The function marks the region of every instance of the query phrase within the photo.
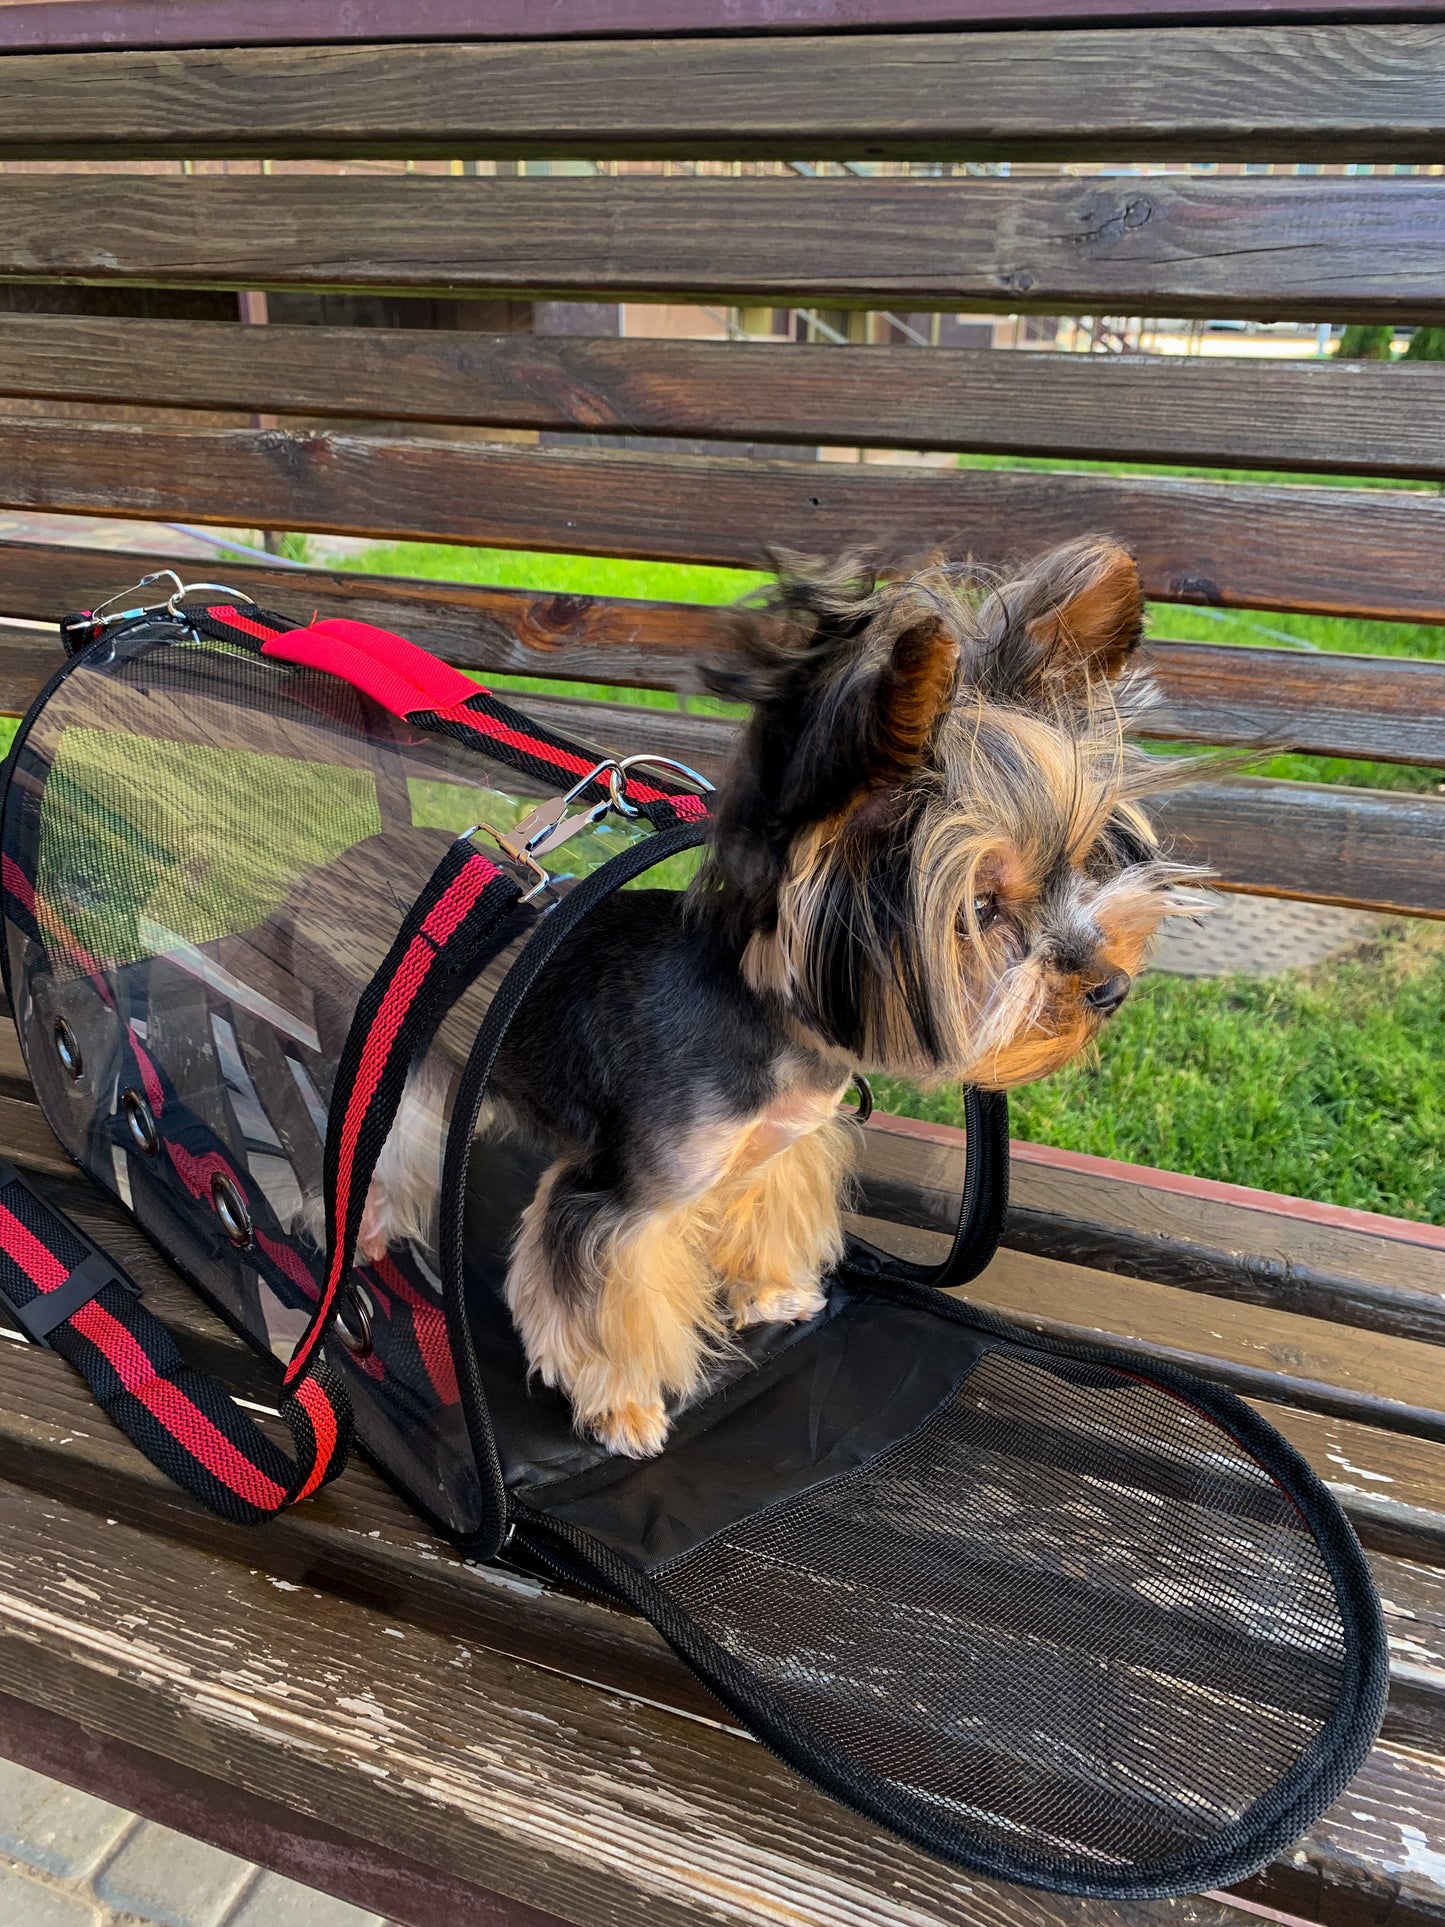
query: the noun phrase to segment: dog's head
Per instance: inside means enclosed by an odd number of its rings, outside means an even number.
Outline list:
[[[709,861],[694,891],[727,926],[753,987],[782,997],[807,1029],[862,1067],[1008,1088],[1056,1070],[1087,1044],[1122,1002],[1159,920],[1203,907],[1188,870],[1163,858],[1139,799],[1162,784],[1162,763],[1125,744],[1125,723],[1147,694],[1128,661],[1141,635],[1143,599],[1133,559],[1113,541],[1091,537],[1060,549],[985,593],[938,566],[906,579],[883,579],[857,561],[822,570],[784,562],[775,592],[738,618],[735,640],[742,659],[712,673],[713,688],[754,705],[719,804]]]

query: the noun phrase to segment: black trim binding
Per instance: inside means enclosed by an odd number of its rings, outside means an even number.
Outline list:
[[[982,1839],[959,1839],[958,1828],[920,1824],[920,1805],[892,1795],[888,1783],[859,1769],[847,1752],[795,1713],[680,1609],[654,1579],[589,1534],[518,1504],[516,1540],[546,1567],[586,1589],[612,1596],[642,1612],[727,1709],[802,1777],[933,1855],[986,1876],[1069,1895],[1123,1901],[1191,1894],[1225,1887],[1248,1876],[1289,1844],[1339,1796],[1362,1764],[1378,1732],[1388,1694],[1389,1664],[1385,1625],[1366,1558],[1347,1520],[1323,1483],[1296,1449],[1232,1392],[1162,1364],[1142,1372],[1136,1358],[1110,1351],[1087,1351],[1025,1331],[990,1311],[944,1296],[931,1286],[883,1284],[879,1292],[941,1317],[974,1326],[1024,1350],[1114,1370],[1157,1387],[1218,1424],[1267,1472],[1299,1512],[1327,1564],[1340,1610],[1345,1649],[1343,1676],[1333,1710],[1313,1744],[1257,1803],[1200,1850],[1134,1878],[1104,1867],[1096,1879],[1055,1869],[1041,1882],[1038,1864]]]
[[[937,1266],[927,1266],[884,1252],[861,1238],[850,1238],[842,1269],[847,1278],[860,1284],[906,1285],[944,1290],[968,1284],[988,1267],[999,1248],[1007,1210],[1009,1183],[1009,1114],[1006,1094],[969,1086],[965,1089],[966,1146],[964,1183],[959,1219],[948,1256]]]
[[[509,1530],[508,1504],[465,1303],[463,1248],[464,1196],[471,1146],[496,1056],[524,996],[571,930],[608,895],[666,859],[705,842],[709,826],[705,822],[659,831],[622,851],[574,887],[542,921],[508,971],[490,1003],[454,1098],[439,1195],[440,1259],[446,1322],[482,1492],[483,1524],[459,1543],[471,1558],[492,1559],[504,1544]]]

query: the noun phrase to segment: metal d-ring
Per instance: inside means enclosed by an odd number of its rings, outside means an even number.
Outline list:
[[[179,604],[185,596],[201,591],[218,591],[258,607],[255,597],[244,591],[236,591],[231,585],[208,581],[183,583],[175,571],[167,570],[158,573],[170,577],[176,584],[175,590],[164,606],[173,618],[180,619],[181,613]],[[143,578],[143,585],[158,577]]]
[[[857,1105],[851,1116],[851,1120],[861,1125],[866,1123],[873,1113],[874,1105],[874,1097],[869,1079],[861,1073],[854,1073],[852,1083],[858,1095]]]
[[[211,582],[186,583],[174,569],[163,569],[144,576],[132,587],[114,594],[88,613],[89,620],[100,630],[115,623],[164,612],[178,621],[181,615],[179,604],[186,595],[201,590],[219,591],[257,607],[256,599],[247,592],[235,590],[231,585]],[[138,591],[167,579],[175,585],[172,593],[165,601],[121,609],[112,614],[107,614],[113,607]]]
[[[623,816],[634,817],[642,812],[625,800],[626,775],[634,768],[644,766],[668,770],[681,775],[707,795],[713,793],[716,787],[699,773],[676,759],[656,754],[640,753],[622,759],[615,764],[616,776],[609,774],[609,789],[611,805]]]

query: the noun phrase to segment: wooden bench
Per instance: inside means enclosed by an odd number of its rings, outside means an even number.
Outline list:
[[[1178,1360],[1257,1401],[1336,1489],[1371,1555],[1393,1636],[1394,1684],[1382,1742],[1356,1782],[1312,1833],[1238,1893],[1117,1908],[1008,1889],[937,1864],[822,1799],[736,1730],[642,1621],[514,1571],[464,1565],[361,1465],[302,1511],[248,1536],[200,1514],[111,1432],[64,1364],[17,1341],[0,1345],[0,1751],[417,1927],[483,1922],[994,1923],[1225,1927],[1251,1906],[1345,1927],[1425,1927],[1445,1914],[1445,1231],[1019,1144],[1006,1248],[972,1291],[1035,1328]],[[615,8],[372,4],[52,0],[0,14],[0,281],[76,286],[792,303],[869,308],[1445,320],[1445,180],[1429,176],[996,175],[986,178],[457,178],[389,170],[206,173],[206,160],[593,159],[1438,162],[1445,96],[1445,8],[1381,26],[1362,3],[1326,24],[975,29],[1011,8],[927,0],[739,0],[732,34],[689,39],[717,10],[679,0]],[[1,312],[0,507],[753,565],[763,539],[812,548],[937,537],[993,562],[1101,526],[1132,543],[1157,600],[1445,622],[1445,369],[593,338]],[[690,692],[713,632],[703,610],[227,562],[218,573],[279,607],[354,614],[398,629],[465,667]],[[1171,798],[1169,824],[1237,890],[1445,917],[1445,800],[1235,776]],[[1150,651],[1166,696],[1156,736],[1445,766],[1445,666],[1169,641]],[[274,1381],[66,1161],[41,1119],[11,1035],[0,1051],[0,1146],[130,1266],[193,1355],[263,1409]],[[819,443],[1369,474],[1401,484],[1376,490],[817,463]],[[963,1168],[957,1132],[879,1117],[868,1133],[864,1209],[901,1239],[937,1239]],[[168,559],[20,540],[0,544],[0,617],[45,621]],[[554,696],[536,706],[612,741],[716,766],[730,729],[715,717]],[[47,636],[0,627],[0,707],[22,708],[57,659]],[[791,459],[650,452],[640,438],[797,445]],[[595,446],[486,442],[476,430],[588,436]],[[23,161],[122,162],[138,171],[15,171]]]

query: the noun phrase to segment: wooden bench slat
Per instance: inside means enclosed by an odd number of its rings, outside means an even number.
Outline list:
[[[793,443],[977,451],[1435,478],[1445,474],[1445,370],[1436,365],[1057,354],[1009,355],[986,349],[815,346],[657,339],[469,335],[441,330],[239,325],[133,318],[0,314],[0,393],[19,397],[286,414]]]
[[[1142,1358],[1165,1358],[1251,1398],[1283,1403],[1438,1442],[1445,1441],[1445,1412],[1441,1411],[1440,1353],[1436,1348],[1299,1315],[1182,1292],[1171,1285],[1095,1271],[1005,1248],[965,1295],[995,1307],[1028,1328],[1103,1348],[1118,1346]]]
[[[1445,502],[1437,493],[1267,485],[697,457],[319,433],[0,420],[0,506],[636,557],[758,567],[768,543],[822,555],[868,545],[912,557],[941,544],[951,556],[996,566],[1095,528],[1110,531],[1136,550],[1148,594],[1166,600],[1362,615],[1411,622],[1445,621],[1445,583],[1437,564],[1445,538]]]
[[[26,50],[197,47],[273,44],[521,38],[562,39],[601,35],[790,34],[821,29],[977,27],[982,24],[1069,25],[1136,21],[1153,29],[1166,22],[1248,21],[1259,16],[1303,21],[1438,18],[1438,0],[1193,0],[1187,7],[1178,0],[731,0],[722,18],[712,0],[559,0],[540,12],[530,0],[493,0],[480,18],[474,0],[259,0],[190,0],[181,14],[170,0],[25,0],[24,10],[12,0],[0,9],[0,46]]]
[[[1127,1180],[1052,1168],[1037,1147],[1017,1146],[1012,1163],[1012,1191],[1023,1211],[1012,1214],[1004,1243],[1025,1254],[1035,1250],[1028,1227],[1053,1206],[1063,1227],[1087,1225],[1107,1239],[1118,1220],[1151,1205],[1162,1237],[1201,1218],[1208,1235],[1250,1251],[1284,1249],[1291,1255],[1278,1294],[1291,1309],[1328,1314],[1332,1300],[1320,1298],[1321,1280],[1307,1271],[1305,1292],[1288,1289],[1310,1258],[1357,1274],[1325,1281],[1355,1314],[1351,1322],[1400,1338],[1430,1337],[1439,1329],[1431,1292],[1439,1274],[1433,1249],[1412,1244],[1405,1253],[1406,1277],[1392,1271],[1383,1251],[1389,1242],[1302,1220],[1190,1197],[1151,1186],[1141,1205]],[[1445,1549],[1445,1446],[1424,1439],[1372,1432],[1364,1419],[1274,1403],[1265,1406],[1333,1486],[1371,1544],[1408,1557],[1434,1556]],[[179,1282],[122,1212],[82,1180],[46,1177],[49,1133],[32,1101],[0,1111],[0,1153],[36,1175],[41,1187],[130,1269],[190,1356],[234,1389],[269,1404],[275,1388],[268,1367],[235,1340],[189,1288]],[[885,1242],[906,1241],[910,1227],[951,1228],[961,1170],[962,1134],[908,1120],[880,1118],[865,1138],[863,1169],[866,1208],[888,1213]],[[1236,1259],[1182,1281],[1212,1295],[1258,1303],[1257,1277]],[[1110,1266],[1145,1279],[1177,1284],[1163,1248],[1159,1265]],[[1068,1289],[1101,1273],[1065,1264],[1052,1273]],[[1329,1330],[1314,1315],[1305,1326],[1285,1313],[1282,1326],[1295,1335]],[[1405,1357],[1416,1362],[1427,1355],[1407,1344]],[[1336,1340],[1336,1355],[1348,1351],[1349,1339]],[[915,1175],[911,1187],[903,1179],[909,1163]]]
[[[1429,917],[1445,917],[1445,798],[1245,777],[1199,782],[1152,800],[1151,811],[1186,860],[1208,863],[1220,888]],[[713,717],[532,694],[526,704],[555,725],[631,753],[650,747],[681,758],[715,781],[721,777],[734,725]]]
[[[300,605],[396,628],[449,661],[469,668],[697,692],[700,662],[725,654],[725,633],[714,611],[696,606],[500,589],[333,571],[267,568],[226,559],[214,566],[240,589],[283,609]],[[1154,641],[1144,655],[1163,698],[1148,720],[1153,738],[1233,744],[1263,743],[1314,752],[1436,766],[1445,763],[1445,665],[1434,662]],[[176,559],[167,555],[0,542],[0,613],[49,621]],[[0,709],[23,710],[59,660],[59,645],[39,635],[0,631]]]
[[[1385,1218],[1370,1232],[1243,1207],[1180,1181],[1177,1189],[1130,1180],[1127,1166],[1100,1171],[1101,1160],[1056,1160],[1045,1147],[1015,1146],[1005,1243],[1025,1252],[1370,1330],[1445,1346],[1445,1249],[1390,1238]],[[871,1215],[934,1233],[952,1233],[964,1175],[965,1133],[912,1120],[879,1116],[867,1133],[861,1171],[863,1208]]]
[[[1215,872],[1222,887],[1253,893],[1440,918],[1445,916],[1445,798],[1241,777],[1223,782],[1202,782],[1156,800],[1152,813],[1181,856],[1202,862]]]
[[[1325,754],[1435,767],[1445,766],[1445,662],[1158,641],[1148,644],[1145,655],[1163,699],[1144,724],[1144,733],[1153,738],[1233,744],[1258,743]]]
[[[1426,322],[1445,316],[1445,181],[1429,177],[1102,177],[945,180],[607,177],[535,179],[309,175],[164,177],[50,173],[0,178],[0,278],[63,282],[573,296],[659,300],[698,298],[857,306],[1026,310]]]
[[[796,152],[814,159],[1008,157],[1326,159],[1432,162],[1438,150],[1439,88],[1445,80],[1445,38],[1436,27],[1172,29],[1142,42],[1127,31],[938,34],[754,39],[323,47],[141,55],[130,51],[12,58],[0,66],[0,158],[129,157],[167,151],[188,156],[441,155],[746,158]]]
[[[1355,1266],[1375,1278],[1322,1278],[1305,1268],[1302,1290],[1279,1283],[1273,1299],[1250,1265],[1235,1262],[1176,1278],[1163,1250],[1158,1265],[1111,1266],[1116,1275],[1039,1254],[1028,1215],[1005,1232],[1016,1269],[989,1275],[978,1292],[1019,1289],[1026,1297],[997,1302],[1017,1312],[1037,1308],[1039,1291],[1063,1303],[1101,1304],[1111,1333],[1133,1345],[1148,1318],[1167,1320],[1149,1339],[1182,1347],[1197,1368],[1248,1395],[1293,1399],[1301,1409],[1379,1423],[1383,1407],[1395,1407],[1395,1428],[1422,1438],[1445,1438],[1435,1355],[1413,1339],[1438,1339],[1441,1313],[1433,1251],[1409,1246],[1392,1279],[1384,1263]],[[929,1256],[956,1209],[957,1150],[919,1143],[906,1119],[869,1133],[862,1166],[866,1210],[887,1209],[882,1241],[909,1249],[909,1228]],[[57,1196],[102,1245],[108,1245],[143,1281],[165,1270],[134,1226],[79,1182]],[[12,1101],[0,1113],[0,1150],[30,1170],[47,1173],[48,1130],[35,1106]],[[165,1287],[159,1311],[178,1322],[200,1363],[222,1371],[215,1320],[184,1287]],[[1082,1202],[1074,1188],[1073,1209],[1110,1248],[1110,1219],[1122,1214],[1120,1201]],[[1051,1199],[1032,1164],[1014,1158],[1013,1171],[1025,1214]],[[1290,1382],[1275,1382],[1260,1361],[1261,1333],[1272,1333]],[[270,1382],[263,1362],[251,1362],[243,1390],[266,1399]],[[1325,1321],[1343,1306],[1367,1351],[1359,1353],[1353,1334]],[[1268,1306],[1267,1320],[1218,1301]],[[1169,1200],[1160,1196],[1155,1207],[1160,1226],[1169,1227]],[[1204,1296],[1204,1306],[1172,1287],[1179,1282]],[[917,1176],[911,1188],[900,1174],[910,1157]],[[1258,1242],[1288,1235],[1261,1230]],[[1070,1248],[1066,1236],[1054,1248],[1061,1257]]]
[[[1365,1927],[1366,1922],[1398,1919],[1400,1908],[1420,1925],[1438,1926],[1445,1909],[1436,1843],[1442,1837],[1439,1804],[1445,1792],[1445,1763],[1435,1758],[1381,1746],[1336,1805],[1299,1845],[1238,1890],[1244,1896],[1308,1920],[1328,1922],[1331,1927]]]
[[[115,1630],[114,1600],[121,1590],[151,1657],[125,1676],[165,1706],[119,1737],[138,1735],[165,1757],[192,1759],[181,1708],[201,1708],[201,1719],[227,1725],[226,1681],[245,1680],[255,1729],[283,1754],[266,1781],[255,1782],[255,1756],[239,1756],[220,1740],[225,1771],[263,1794],[293,1788],[285,1744],[310,1709],[314,1666],[305,1662],[315,1624],[337,1629],[336,1605],[345,1601],[346,1639],[334,1663],[377,1668],[360,1699],[373,1708],[373,1736],[384,1719],[386,1747],[402,1749],[411,1768],[421,1763],[411,1716],[397,1717],[398,1697],[438,1708],[437,1668],[461,1698],[454,1717],[469,1723],[446,1784],[498,1755],[478,1735],[511,1734],[512,1708],[530,1704],[549,1722],[558,1708],[527,1668],[516,1672],[496,1660],[539,1659],[572,1712],[573,1743],[595,1766],[595,1749],[614,1743],[598,1726],[608,1712],[627,1726],[640,1700],[657,1719],[712,1705],[644,1623],[514,1574],[461,1565],[359,1466],[319,1500],[237,1551],[235,1535],[159,1485],[159,1478],[109,1427],[87,1424],[84,1389],[60,1361],[28,1353],[17,1359],[0,1352],[0,1414],[8,1464],[27,1489],[0,1487],[6,1551],[0,1554],[0,1651],[19,1640],[40,1665],[27,1668],[15,1691],[73,1714],[77,1703],[50,1664],[58,1648],[70,1668],[114,1664],[127,1640],[122,1626],[114,1644],[98,1650],[95,1611]],[[1408,1792],[1419,1806],[1434,1784],[1438,1762],[1413,1775],[1399,1746],[1433,1744],[1445,1695],[1445,1580],[1429,1569],[1378,1558],[1373,1561],[1398,1643],[1387,1735],[1344,1801],[1262,1878],[1274,1893],[1300,1893],[1298,1869],[1306,1864],[1327,1889],[1356,1878],[1356,1856],[1339,1848]],[[161,1624],[166,1643],[178,1642],[214,1593],[225,1600],[223,1619],[205,1618],[184,1646],[184,1667],[164,1655],[148,1573],[175,1572]],[[23,1529],[32,1491],[44,1495],[43,1515],[56,1522],[52,1560],[45,1572]],[[843,1909],[860,1874],[851,1821],[846,1826],[829,1903]],[[365,1733],[343,1718],[321,1744],[320,1770],[329,1775]],[[1437,1875],[1419,1887],[1405,1878],[1401,1918],[1413,1920],[1439,1896]],[[248,1624],[262,1584],[276,1587],[256,1628],[257,1647],[243,1639],[238,1657],[233,1614]],[[914,1890],[909,1901],[930,1921],[964,1920],[939,1907],[939,1890]],[[764,1801],[813,1802],[802,1789],[758,1788],[750,1778],[739,1793]],[[405,1684],[396,1678],[398,1653],[380,1659],[370,1637],[385,1626],[401,1645]],[[496,1693],[498,1679],[513,1681],[495,1715],[479,1720],[473,1692]],[[98,1682],[99,1702],[86,1724],[107,1731],[116,1697]],[[669,1812],[681,1813],[697,1796],[690,1777],[670,1785]],[[575,1800],[575,1755],[571,1772],[554,1771],[556,1792]],[[277,1710],[271,1688],[294,1678],[296,1692]],[[753,1874],[753,1854],[745,1842],[738,1860],[744,1884]],[[98,1561],[112,1573],[102,1599],[92,1574]],[[530,1772],[509,1743],[504,1754],[515,1771]],[[738,1762],[765,1760],[761,1750],[743,1747]],[[712,1812],[717,1785],[691,1815]],[[969,1881],[975,1905],[994,1889]],[[240,1556],[250,1571],[242,1585],[231,1562]],[[601,1688],[597,1719],[583,1711]],[[782,1847],[791,1862],[798,1848],[789,1834]],[[299,1596],[289,1613],[275,1594]],[[449,1840],[443,1864],[454,1866],[455,1841]],[[351,1694],[344,1677],[330,1682],[339,1694]],[[682,1723],[717,1732],[712,1719]],[[644,1755],[656,1765],[655,1730]],[[301,1810],[317,1812],[319,1787]],[[955,1880],[941,1889],[964,1899]],[[319,1806],[332,1819],[351,1812]],[[617,1743],[638,1744],[631,1729]],[[902,1874],[918,1878],[911,1860]]]
[[[629,1927],[641,1915],[660,1927],[789,1919],[804,1927],[974,1927],[982,1907],[1002,1927],[1111,1927],[1113,1906],[1022,1892],[941,1865],[814,1793],[765,1751],[726,1728],[501,1656],[311,1585],[276,1588],[254,1534],[232,1559],[164,1540],[10,1485],[0,1486],[0,1652],[10,1694],[264,1797],[280,1798],[386,1850],[396,1844],[485,1893],[497,1891],[589,1927]],[[1225,1927],[1224,1908],[1207,1899],[1138,1904],[1130,1914],[1140,1922]],[[1416,1917],[1403,1881],[1399,1921]]]
[[[1238,777],[1222,782],[1201,781],[1155,800],[1155,814],[1186,859],[1210,863],[1220,888],[1431,917],[1445,917],[1445,873],[1438,859],[1445,831],[1445,799],[1409,794]],[[559,728],[631,753],[648,749],[676,756],[715,781],[722,775],[736,725],[716,717],[534,694],[527,705]],[[177,713],[171,725],[185,734],[188,719]]]

